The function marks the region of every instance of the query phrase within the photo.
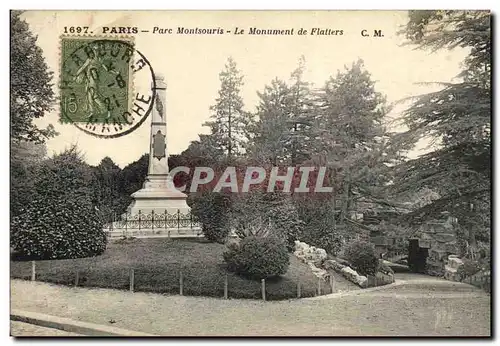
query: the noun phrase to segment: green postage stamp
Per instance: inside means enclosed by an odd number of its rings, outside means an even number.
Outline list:
[[[142,117],[147,118],[149,102],[134,107],[134,75],[142,71],[149,72],[147,59],[135,50],[132,39],[73,36],[61,36],[61,44],[60,107],[60,123],[71,123],[88,133],[102,137],[116,137],[136,127]],[[142,97],[141,101],[149,99]]]
[[[114,113],[127,111],[131,84],[130,77],[130,64],[133,52],[128,42],[98,40],[94,38],[78,37],[61,37],[61,59],[63,64],[61,74],[61,122],[82,123],[92,122],[103,123],[107,120],[111,119]]]

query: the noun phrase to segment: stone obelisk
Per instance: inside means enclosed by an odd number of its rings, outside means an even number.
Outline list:
[[[156,213],[164,213],[165,209],[169,213],[177,213],[178,209],[181,213],[188,213],[190,209],[186,202],[187,195],[176,189],[174,186],[172,178],[169,174],[167,142],[166,101],[166,84],[162,76],[155,75],[156,87],[156,96],[151,115],[151,126],[149,148],[149,157],[148,174],[142,189],[132,194],[134,200],[127,210],[130,215],[136,215],[140,212],[149,214],[153,211]]]

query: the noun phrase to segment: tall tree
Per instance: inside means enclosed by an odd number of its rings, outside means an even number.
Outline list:
[[[243,77],[238,69],[234,60],[230,57],[227,62],[224,69],[219,75],[221,85],[216,102],[210,109],[212,111],[211,120],[205,123],[204,126],[209,126],[215,142],[217,143],[217,147],[223,149],[229,158],[240,153],[244,145],[245,131],[250,120],[250,114],[243,110],[244,104],[240,94],[243,83]]]
[[[285,82],[276,78],[272,80],[270,85],[266,85],[263,92],[258,92],[259,102],[256,115],[258,119],[250,130],[253,134],[252,146],[249,153],[259,162],[269,163],[275,165],[289,161],[289,153],[286,148],[290,145],[290,137],[288,103],[290,96],[290,89]]]
[[[51,110],[54,99],[52,84],[53,73],[49,71],[42,54],[42,50],[37,45],[37,39],[30,31],[27,22],[20,18],[22,12],[16,11],[10,11],[10,73],[11,77],[10,88],[11,138],[16,141],[23,140],[41,143],[46,139],[57,135],[52,125],[44,129],[38,129],[32,121],[37,118],[43,117],[45,113]]]
[[[312,127],[315,120],[316,114],[309,83],[304,80],[305,64],[305,58],[301,56],[298,66],[292,73],[289,85],[277,78],[271,81],[270,85],[266,85],[263,92],[258,92],[259,102],[256,115],[258,119],[250,128],[252,143],[251,153],[255,159],[276,165],[282,163],[290,164],[295,166],[310,158],[311,144],[313,140],[312,133]]]
[[[407,216],[418,222],[435,217],[444,211],[452,213],[458,220],[458,224],[468,231],[469,244],[474,245],[478,234],[482,234],[483,240],[488,238],[490,221],[491,165],[491,16],[489,11],[410,11],[408,24],[402,32],[407,38],[407,43],[422,49],[438,50],[460,47],[468,49],[468,54],[463,64],[463,71],[459,76],[462,81],[455,83],[442,83],[442,89],[438,91],[416,97],[413,104],[404,112],[404,120],[409,130],[404,134],[409,142],[415,143],[422,138],[427,138],[436,143],[432,151],[398,166],[398,179],[394,185],[400,193],[427,188],[437,192],[439,196]]]
[[[316,136],[321,139],[316,142],[315,152],[318,159],[329,168],[329,178],[331,185],[336,187],[332,201],[332,207],[335,211],[332,215],[339,213],[339,225],[345,228],[346,224],[363,228],[350,217],[353,212],[361,212],[365,208],[372,208],[374,203],[380,203],[375,198],[390,180],[389,166],[396,157],[397,151],[390,144],[389,136],[383,124],[383,119],[387,111],[385,97],[375,90],[375,84],[369,72],[364,68],[363,60],[359,60],[338,74],[335,78],[331,77],[317,95],[317,99],[319,118],[315,127]]]
[[[291,84],[289,88],[289,93],[287,103],[289,117],[288,121],[290,130],[290,146],[289,148],[291,165],[296,165],[304,161],[309,158],[310,146],[312,140],[311,135],[311,128],[314,122],[314,118],[313,105],[311,101],[311,97],[310,84],[304,80],[305,64],[305,59],[303,55],[299,60],[299,66],[295,69],[291,75]]]

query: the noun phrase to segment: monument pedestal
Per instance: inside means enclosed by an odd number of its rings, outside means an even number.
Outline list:
[[[132,215],[138,214],[140,209],[142,214],[150,214],[154,211],[155,214],[161,214],[165,212],[165,210],[170,214],[177,213],[178,211],[182,214],[186,214],[190,212],[190,208],[186,202],[187,195],[176,189],[170,176],[163,177],[158,177],[150,178],[148,177],[142,189],[130,195],[135,199],[128,208],[127,212]]]

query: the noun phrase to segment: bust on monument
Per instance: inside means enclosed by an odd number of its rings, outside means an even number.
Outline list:
[[[150,213],[153,211],[156,213],[177,213],[178,209],[181,213],[188,213],[190,209],[186,202],[187,195],[176,189],[172,178],[169,174],[168,159],[167,134],[166,111],[166,84],[162,75],[155,75],[156,89],[156,95],[151,115],[151,123],[150,136],[148,173],[143,188],[137,191],[131,195],[134,200],[128,208],[127,213],[131,215],[135,215],[139,213]]]

